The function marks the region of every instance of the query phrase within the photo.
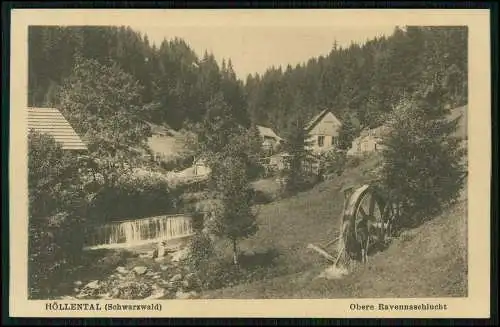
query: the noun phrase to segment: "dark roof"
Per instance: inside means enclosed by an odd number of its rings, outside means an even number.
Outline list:
[[[61,144],[63,149],[68,150],[87,150],[87,147],[69,123],[58,109],[52,108],[40,108],[28,107],[28,130],[32,129],[41,133],[45,133],[51,135],[57,142]]]

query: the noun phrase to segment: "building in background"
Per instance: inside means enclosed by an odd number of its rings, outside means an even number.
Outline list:
[[[329,110],[323,110],[308,123],[305,128],[309,135],[310,148],[314,153],[328,151],[337,147],[339,143],[339,134],[342,127],[341,121]]]
[[[262,146],[263,150],[267,153],[271,153],[275,150],[276,150],[279,145],[283,140],[283,139],[276,134],[271,128],[258,125],[256,126],[258,130],[262,140]]]
[[[383,125],[376,128],[363,130],[358,137],[353,140],[351,147],[347,152],[347,156],[353,156],[380,151],[385,146],[382,144],[382,140],[389,132],[389,128]]]
[[[151,132],[151,137],[148,138],[147,142],[153,156],[153,160],[157,162],[174,160],[180,156],[184,148],[183,139],[182,135],[178,132],[166,126],[159,125],[148,122],[146,123],[150,126]]]

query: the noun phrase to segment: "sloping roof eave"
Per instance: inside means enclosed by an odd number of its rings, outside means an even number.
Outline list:
[[[51,135],[61,145],[64,150],[76,150],[80,151],[84,150],[88,150],[87,146],[59,110],[55,108],[50,108],[28,107],[28,130],[34,130],[40,133]]]

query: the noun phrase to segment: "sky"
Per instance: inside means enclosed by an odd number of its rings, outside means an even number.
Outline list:
[[[296,25],[282,26],[230,26],[149,26],[131,24],[131,28],[143,34],[147,34],[150,41],[158,45],[165,39],[170,39],[177,37],[184,39],[197,54],[201,57],[205,51],[212,52],[220,64],[222,58],[231,59],[235,72],[240,79],[246,79],[248,74],[263,73],[271,66],[286,68],[287,64],[295,65],[321,55],[326,55],[330,52],[335,41],[340,46],[344,47],[349,46],[351,42],[362,43],[377,36],[390,35],[394,31],[395,25],[390,24],[373,26],[361,24],[357,26],[304,26]]]

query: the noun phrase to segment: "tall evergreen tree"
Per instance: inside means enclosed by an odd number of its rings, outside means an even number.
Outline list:
[[[414,214],[426,216],[434,214],[456,198],[462,186],[462,177],[465,170],[463,163],[464,150],[454,134],[457,127],[458,119],[449,121],[447,112],[440,96],[445,92],[437,79],[433,84],[424,86],[412,96],[402,101],[391,115],[389,123],[392,132],[384,141],[385,148],[383,149],[384,165],[381,171],[381,178],[382,184],[390,195],[403,204],[404,211],[401,217],[401,224],[410,224],[419,221],[423,217]]]
[[[286,169],[284,170],[285,178],[285,193],[293,193],[302,189],[307,182],[307,175],[305,171],[306,166],[311,158],[312,151],[309,148],[310,145],[308,133],[306,129],[305,113],[299,112],[296,120],[293,124],[289,134],[287,136],[284,146],[284,150],[287,155],[286,164]]]
[[[220,202],[218,213],[211,222],[211,229],[217,235],[225,237],[231,241],[233,253],[233,264],[238,265],[238,242],[241,238],[245,238],[256,233],[258,229],[255,215],[252,211],[253,197],[253,193],[249,183],[248,173],[248,169],[245,163],[239,157],[227,156],[223,161],[218,164],[214,173],[216,184],[217,198]]]

